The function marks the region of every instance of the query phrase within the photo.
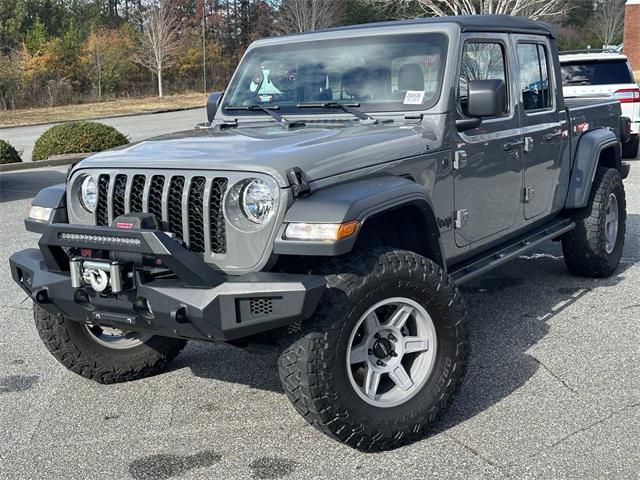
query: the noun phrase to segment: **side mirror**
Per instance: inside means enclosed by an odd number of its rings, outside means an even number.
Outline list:
[[[469,82],[468,99],[468,113],[470,117],[476,117],[481,118],[498,116],[504,114],[506,107],[506,86],[504,80],[474,80]]]
[[[223,92],[217,92],[209,94],[206,104],[207,121],[212,124],[213,121],[223,94]]]
[[[498,116],[503,114],[506,108],[506,88],[504,80],[474,80],[469,82],[467,111],[468,117],[455,120],[456,127],[460,132],[479,127],[483,118]]]

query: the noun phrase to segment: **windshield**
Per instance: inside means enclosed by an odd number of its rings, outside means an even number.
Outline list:
[[[561,65],[562,77],[564,86],[595,85],[620,84],[628,84],[634,82],[629,66],[625,60],[613,60],[609,61],[594,61],[574,62]]]
[[[361,110],[372,112],[422,110],[432,107],[438,100],[445,63],[447,38],[443,33],[396,35],[302,42],[260,47],[251,50],[240,65],[226,95],[223,109],[237,107],[257,105],[270,108],[278,108],[280,113],[302,113],[299,104],[335,102],[359,106]],[[233,110],[233,116],[250,113],[256,115],[255,111],[243,111]],[[307,109],[303,113],[315,113],[316,109]],[[319,108],[317,112],[327,113],[326,109]]]

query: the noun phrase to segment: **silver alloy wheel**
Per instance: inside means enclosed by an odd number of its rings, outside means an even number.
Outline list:
[[[99,344],[114,349],[130,349],[139,346],[152,337],[152,334],[147,333],[129,332],[114,328],[86,323],[85,326],[91,338]]]
[[[618,235],[618,223],[619,219],[618,206],[618,201],[615,194],[611,193],[607,200],[606,210],[605,227],[606,249],[607,254],[611,254],[615,247]]]
[[[379,407],[388,408],[403,404],[419,392],[429,378],[435,364],[437,347],[436,331],[433,321],[425,308],[415,301],[408,298],[396,297],[383,300],[374,305],[360,318],[350,336],[347,353],[347,371],[352,386],[358,395],[369,404]]]

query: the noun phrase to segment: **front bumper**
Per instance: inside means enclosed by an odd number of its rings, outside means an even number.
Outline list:
[[[210,268],[202,259],[162,232],[149,230],[123,230],[107,227],[54,224],[46,228],[39,243],[39,249],[29,249],[18,252],[11,256],[10,263],[13,279],[43,308],[53,314],[59,314],[74,320],[136,331],[148,331],[159,335],[193,339],[229,341],[271,330],[309,318],[315,310],[325,287],[325,279],[321,276],[261,272],[238,276],[227,276]],[[173,278],[149,278],[140,271],[141,265],[132,264],[132,278],[129,287],[118,293],[107,292],[99,293],[87,287],[73,288],[69,268],[69,259],[62,247],[103,249],[133,258],[156,258],[174,272]]]

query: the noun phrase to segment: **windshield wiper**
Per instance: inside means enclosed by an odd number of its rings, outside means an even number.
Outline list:
[[[286,128],[290,128],[300,126],[305,126],[304,121],[290,121],[285,118],[274,110],[279,110],[280,106],[267,107],[259,105],[250,105],[248,106],[229,106],[225,107],[225,110],[232,111],[244,110],[249,111],[261,111],[269,115],[274,119],[281,125]]]
[[[347,104],[336,102],[319,102],[315,103],[311,102],[306,102],[304,103],[299,103],[295,106],[298,108],[329,108],[342,110],[355,116],[360,120],[378,124],[378,120],[362,111],[356,108],[361,106],[359,103]]]

